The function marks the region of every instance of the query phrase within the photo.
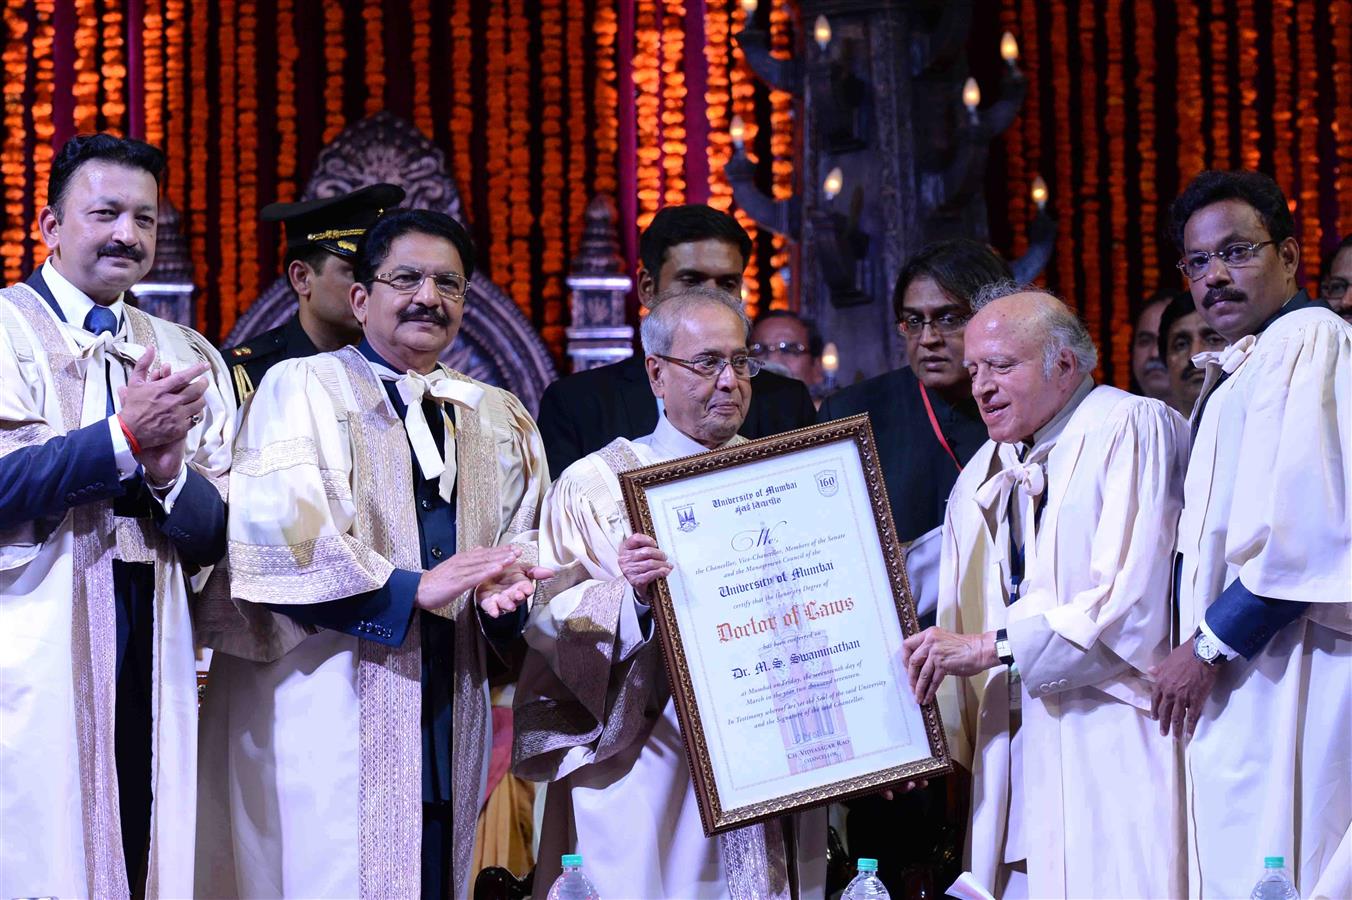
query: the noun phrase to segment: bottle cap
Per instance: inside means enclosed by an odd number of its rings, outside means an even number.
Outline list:
[[[1279,869],[1284,867],[1284,857],[1280,856],[1270,856],[1264,858],[1264,867],[1270,869],[1275,868]]]
[[[878,867],[878,860],[871,858],[861,858],[857,860],[857,867],[859,871],[876,871]]]
[[[563,867],[581,867],[584,858],[579,854],[564,854],[561,858],[561,863]]]

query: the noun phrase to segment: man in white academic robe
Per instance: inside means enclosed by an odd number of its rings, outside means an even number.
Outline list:
[[[1272,180],[1256,172],[1206,172],[1196,178],[1173,205],[1174,231],[1197,311],[1230,345],[1194,358],[1207,376],[1190,424],[1193,438],[1177,544],[1178,646],[1159,670],[1155,699],[1161,732],[1186,739],[1189,894],[1203,899],[1247,896],[1264,872],[1264,858],[1281,856],[1302,898],[1352,897],[1352,453],[1352,328],[1327,307],[1296,288],[1300,251],[1286,198]]]
[[[235,505],[229,526],[235,620],[215,619],[208,637],[216,648],[204,710],[197,894],[203,896],[468,898],[473,884],[470,863],[491,742],[485,654],[519,635],[534,578],[553,573],[534,567],[537,514],[549,478],[537,430],[518,400],[507,392],[469,379],[437,362],[458,331],[474,254],[468,233],[448,216],[423,210],[398,210],[383,217],[363,236],[354,268],[353,307],[366,335],[358,346],[279,363],[266,374],[246,408],[236,446]]]
[[[1181,417],[1160,402],[1091,383],[1097,355],[1088,333],[1070,310],[1046,292],[1004,284],[979,295],[965,335],[965,359],[990,440],[964,468],[950,497],[943,530],[938,625],[907,639],[904,646],[912,686],[922,703],[938,696],[955,761],[971,770],[973,787],[966,865],[983,888],[999,898],[1176,898],[1183,889],[1181,779],[1177,754],[1154,736],[1147,671],[1168,653],[1171,622],[1167,591],[1170,552],[1182,491],[1187,433]]]
[[[135,309],[127,291],[147,274],[154,258],[162,152],[140,142],[97,133],[71,139],[57,153],[39,227],[52,255],[26,282],[0,291],[0,642],[0,897],[184,897],[191,893],[197,723],[195,662],[190,599],[225,553],[225,490],[235,409],[223,360],[199,333]]]
[[[650,537],[629,528],[617,476],[625,470],[743,442],[737,432],[747,411],[758,360],[748,357],[749,323],[736,302],[716,290],[696,288],[662,300],[643,321],[642,337],[650,383],[665,412],[652,434],[633,440],[622,438],[570,465],[550,492],[541,520],[541,563],[560,572],[532,613],[525,635],[530,649],[516,693],[514,762],[518,775],[548,784],[534,896],[543,898],[559,871],[560,854],[581,852],[586,873],[603,898],[763,898],[823,895],[825,872],[825,812],[821,810],[705,838],[648,599],[653,582],[671,572],[673,565]]]

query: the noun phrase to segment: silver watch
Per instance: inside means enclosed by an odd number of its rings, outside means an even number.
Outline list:
[[[1196,658],[1209,666],[1215,666],[1225,660],[1219,643],[1199,628],[1193,640],[1193,651]]]

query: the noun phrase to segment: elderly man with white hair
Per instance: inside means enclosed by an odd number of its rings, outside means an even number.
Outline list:
[[[663,296],[641,324],[646,370],[653,394],[663,402],[663,414],[652,433],[633,440],[619,438],[567,467],[549,493],[541,513],[540,564],[559,570],[532,612],[524,635],[530,648],[515,695],[515,767],[520,776],[548,783],[534,896],[543,899],[559,869],[560,854],[579,852],[600,897],[753,900],[821,897],[824,891],[826,818],[820,809],[705,838],[650,606],[652,584],[680,565],[694,566],[698,560],[669,559],[651,537],[630,529],[618,477],[623,471],[745,442],[737,433],[746,415],[760,361],[748,354],[749,323],[738,302],[719,290],[688,286]]]
[[[939,696],[954,758],[973,773],[972,804],[966,863],[975,880],[997,897],[1177,897],[1183,895],[1181,790],[1178,752],[1155,736],[1147,672],[1170,651],[1169,562],[1181,501],[1187,442],[1186,423],[1163,403],[1092,383],[1097,353],[1085,327],[1065,305],[1042,289],[1003,283],[985,289],[972,304],[977,311],[965,330],[965,362],[990,439],[963,470],[951,494],[943,528],[938,625],[907,639],[905,649],[912,687],[922,702]]]

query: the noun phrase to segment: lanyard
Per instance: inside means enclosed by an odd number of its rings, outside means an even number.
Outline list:
[[[923,382],[919,382],[919,387],[923,402],[933,431],[941,446],[953,461],[959,472],[963,471],[962,466],[941,430]]]

